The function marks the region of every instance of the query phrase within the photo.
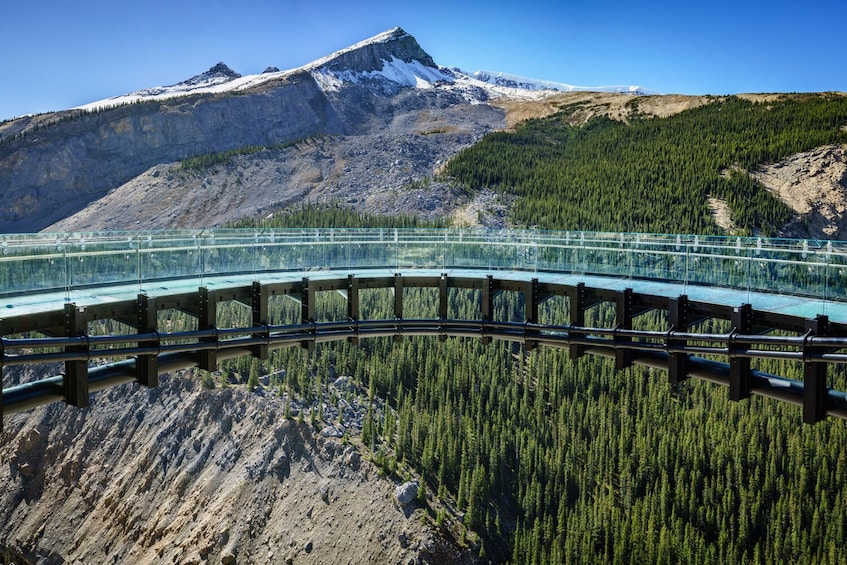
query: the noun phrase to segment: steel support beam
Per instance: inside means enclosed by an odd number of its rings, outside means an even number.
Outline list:
[[[403,319],[403,278],[401,274],[395,272],[394,279],[394,317],[398,319]]]
[[[570,324],[574,326],[585,327],[586,293],[586,288],[584,283],[579,283],[574,287],[568,287],[566,292],[569,302],[569,310]],[[571,344],[569,348],[569,356],[572,360],[576,360],[584,354],[584,346],[577,344]]]
[[[347,278],[347,317],[349,321],[358,321],[360,317],[360,308],[359,281],[354,275],[350,274]],[[349,337],[348,340],[351,344],[358,344],[358,337]]]
[[[671,330],[679,332],[687,332],[689,324],[689,304],[687,295],[681,295],[677,298],[673,298],[669,299],[668,311],[668,322]],[[668,372],[668,380],[670,384],[674,385],[679,383],[688,378],[688,367],[689,355],[685,353],[669,353]],[[674,339],[668,339],[668,347],[681,346],[686,346],[686,340]]]
[[[395,319],[400,320],[403,318],[403,276],[399,273],[395,273],[394,280],[394,302],[395,300],[394,309]],[[402,335],[398,332],[394,337],[394,341],[402,341]]]
[[[136,328],[139,334],[157,333],[157,312],[154,299],[150,299],[146,294],[138,294],[136,302]],[[147,355],[137,355],[136,360],[136,382],[148,387],[158,387],[158,357],[156,353]],[[157,347],[158,343],[154,341],[146,341],[138,344],[142,347]]]
[[[812,424],[822,420],[826,417],[827,381],[827,363],[816,363],[805,359],[804,364],[803,413],[803,419],[805,423]],[[815,318],[806,321],[807,336],[825,336],[829,334],[829,321],[827,316],[820,315]],[[810,352],[810,348],[804,345],[804,356]]]
[[[751,360],[747,357],[738,357],[732,353],[739,348],[731,339],[728,345],[729,355],[729,385],[729,396],[732,401],[739,401],[749,397],[751,393],[752,376],[751,369]],[[751,304],[743,304],[742,306],[734,308],[729,316],[732,327],[731,334],[751,334],[753,326],[753,312]]]
[[[630,287],[616,293],[616,317],[615,324],[617,328],[628,329],[632,329],[633,313],[633,292]],[[615,336],[616,354],[616,370],[622,370],[632,366],[632,356],[630,349],[617,348],[618,344],[623,344],[631,341],[631,338],[620,338]]]
[[[198,289],[198,310],[197,314],[198,322],[198,330],[205,330],[216,329],[216,302],[212,293],[211,294],[205,286]],[[217,351],[214,349],[206,349],[199,352],[198,365],[200,369],[212,372],[217,370]],[[216,343],[218,339],[216,335],[213,337],[200,338],[199,342],[206,343]]]
[[[540,300],[539,291],[539,282],[537,278],[532,278],[530,282],[526,285],[524,292],[525,300],[525,321],[530,324],[538,324],[538,308]],[[527,351],[532,351],[537,345],[537,341],[528,338],[525,343]],[[527,336],[537,335],[537,331],[529,328],[526,332]]]
[[[254,327],[263,326],[267,328],[269,324],[269,289],[257,281],[252,282],[251,297],[251,301],[252,323]],[[261,360],[267,360],[269,357],[269,346],[265,343],[263,344],[255,345],[252,350],[252,355]],[[266,337],[267,334],[252,334],[252,337],[257,338]]]
[[[438,316],[440,320],[448,320],[448,281],[446,273],[442,273],[439,279],[439,305]],[[446,341],[446,334],[439,334],[439,341]]]
[[[311,324],[315,322],[315,291],[310,284],[308,277],[302,278],[301,295],[301,324]],[[301,342],[301,347],[310,351],[314,351],[315,345],[314,340],[305,340]]]
[[[480,304],[482,320],[485,321],[493,321],[493,304],[496,291],[494,287],[494,281],[493,276],[488,274],[482,282],[481,297],[481,304]],[[484,345],[490,344],[492,340],[490,336],[484,335],[482,339]]]
[[[63,381],[64,395],[65,402],[76,407],[87,407],[89,402],[88,365],[87,360],[76,360],[74,361],[65,361],[65,373]],[[87,332],[87,320],[82,309],[78,308],[74,303],[65,303],[64,308],[65,321],[64,330],[65,337],[84,337]],[[66,347],[66,351],[70,353],[88,352],[88,345]]]
[[[442,273],[439,280],[439,308],[438,315],[439,319],[444,320],[448,319],[448,282],[446,273]]]

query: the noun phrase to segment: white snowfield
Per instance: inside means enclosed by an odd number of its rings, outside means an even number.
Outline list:
[[[468,73],[461,70],[427,66],[419,61],[406,62],[394,57],[390,60],[382,59],[382,70],[363,72],[330,70],[329,65],[341,55],[372,45],[388,42],[397,37],[396,29],[387,31],[295,69],[242,76],[236,76],[207,72],[174,85],[149,88],[83,105],[76,108],[91,111],[143,101],[170,99],[188,95],[221,93],[247,90],[268,81],[282,79],[297,73],[310,72],[324,92],[336,91],[346,83],[359,83],[364,81],[384,79],[402,86],[426,89],[438,87],[458,90],[470,100],[479,98],[474,93],[484,92],[489,98],[505,97],[531,99],[539,99],[556,92],[586,91],[597,92],[618,92],[634,94],[654,93],[635,86],[582,87],[550,81],[531,79],[508,74],[482,71]]]

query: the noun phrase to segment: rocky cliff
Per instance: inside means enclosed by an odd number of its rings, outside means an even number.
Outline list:
[[[307,420],[287,419],[283,399],[260,391],[252,393],[240,386],[208,390],[189,372],[164,377],[161,387],[150,389],[129,385],[95,395],[89,408],[80,410],[59,403],[6,418],[0,444],[0,546],[12,557],[34,563],[416,563],[470,562],[469,549],[459,551],[446,526],[438,528],[428,516],[428,510],[406,496],[410,488],[383,476],[353,444],[327,433],[319,434]]]
[[[25,132],[17,138],[0,144],[0,194],[9,205],[0,210],[0,231],[36,231],[78,210],[156,164],[176,161],[192,155],[224,151],[249,145],[273,145],[321,134],[341,134],[349,130],[310,75],[303,73],[289,76],[264,92],[239,96],[223,95],[181,99],[171,102],[145,102],[97,112],[78,112],[52,125]]]

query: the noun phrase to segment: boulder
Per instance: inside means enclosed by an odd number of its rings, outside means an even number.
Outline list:
[[[234,565],[236,562],[236,556],[235,552],[231,549],[225,549],[221,554],[221,561],[222,565]]]
[[[340,425],[332,426],[334,425],[329,425],[321,430],[321,436],[329,438],[340,438],[344,436],[345,431],[344,426]]]
[[[395,487],[395,497],[397,501],[401,506],[405,506],[413,502],[418,497],[419,484],[418,480],[414,480]]]

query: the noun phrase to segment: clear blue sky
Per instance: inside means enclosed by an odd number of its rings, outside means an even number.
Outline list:
[[[142,88],[177,83],[222,61],[243,75],[261,72],[265,67],[293,68],[395,26],[404,27],[440,65],[502,72],[584,86],[637,85],[663,93],[705,94],[847,90],[847,0],[790,1],[778,0],[715,0],[711,2],[619,1],[481,1],[281,0],[149,0],[125,2],[118,0],[5,0],[0,8],[0,120],[29,113],[64,109]]]

